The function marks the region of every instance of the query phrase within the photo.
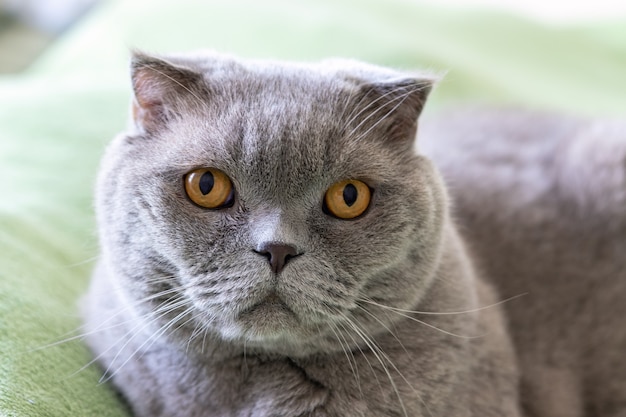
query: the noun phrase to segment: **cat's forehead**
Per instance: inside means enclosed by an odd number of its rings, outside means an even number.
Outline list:
[[[305,125],[316,124],[322,127],[335,127],[344,121],[343,117],[349,114],[353,96],[357,93],[358,85],[353,80],[345,78],[344,73],[324,66],[287,64],[257,63],[229,65],[227,61],[223,67],[219,66],[203,74],[214,96],[208,98],[225,113],[235,111],[252,122],[246,125],[247,131],[258,130],[276,134],[282,130],[291,129],[295,133]]]
[[[355,106],[354,99],[358,85],[346,75],[358,72],[359,64],[340,60],[328,61],[321,65],[276,64],[264,62],[243,64],[226,60],[206,68],[200,66],[211,88],[211,96],[206,97],[210,112],[188,115],[174,130],[180,132],[187,130],[194,140],[186,143],[200,158],[234,161],[259,175],[281,175],[285,183],[295,175],[317,174],[341,165],[348,170],[351,160],[358,157],[362,163],[367,162],[370,149],[376,146],[368,140],[368,135],[358,135],[354,133],[355,121],[365,105]]]

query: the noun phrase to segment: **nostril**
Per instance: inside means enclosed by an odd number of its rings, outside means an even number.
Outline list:
[[[260,251],[254,250],[254,252],[258,254],[267,258],[269,262],[270,261],[272,256],[270,252]]]
[[[267,258],[271,268],[274,273],[280,273],[288,262],[295,257],[301,255],[293,245],[286,244],[275,242],[266,242],[259,247],[255,252]]]

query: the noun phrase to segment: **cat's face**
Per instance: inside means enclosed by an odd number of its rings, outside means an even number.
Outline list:
[[[366,300],[399,307],[412,306],[428,285],[438,254],[445,202],[441,185],[429,162],[411,152],[416,120],[429,88],[426,82],[396,78],[398,74],[365,65],[329,63],[306,67],[240,63],[221,57],[173,58],[177,65],[140,55],[134,59],[135,130],[118,137],[107,152],[100,177],[97,204],[104,256],[129,296],[139,311],[175,338],[179,329],[181,343],[200,348],[207,334],[258,349],[292,354],[339,348],[338,337],[354,323],[369,333],[383,327],[390,317],[370,317]]]

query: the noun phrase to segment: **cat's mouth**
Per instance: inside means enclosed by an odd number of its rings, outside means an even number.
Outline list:
[[[296,315],[276,292],[272,291],[267,296],[257,303],[247,308],[240,313],[237,318],[239,322],[245,326],[249,336],[264,338],[278,336],[288,332],[298,325],[298,320]]]
[[[291,314],[295,314],[293,312],[276,292],[272,291],[263,299],[257,303],[247,308],[240,313],[239,317],[241,318],[247,315],[252,314],[259,311],[264,311],[269,313],[274,312],[282,312]]]

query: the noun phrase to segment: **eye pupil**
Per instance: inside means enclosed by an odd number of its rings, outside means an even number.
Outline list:
[[[349,183],[345,187],[343,191],[343,197],[344,201],[348,207],[351,207],[357,200],[358,196],[358,192],[356,188],[353,184]]]
[[[214,178],[213,174],[209,171],[206,171],[201,177],[199,181],[199,188],[203,195],[206,195],[210,193],[214,186]]]

